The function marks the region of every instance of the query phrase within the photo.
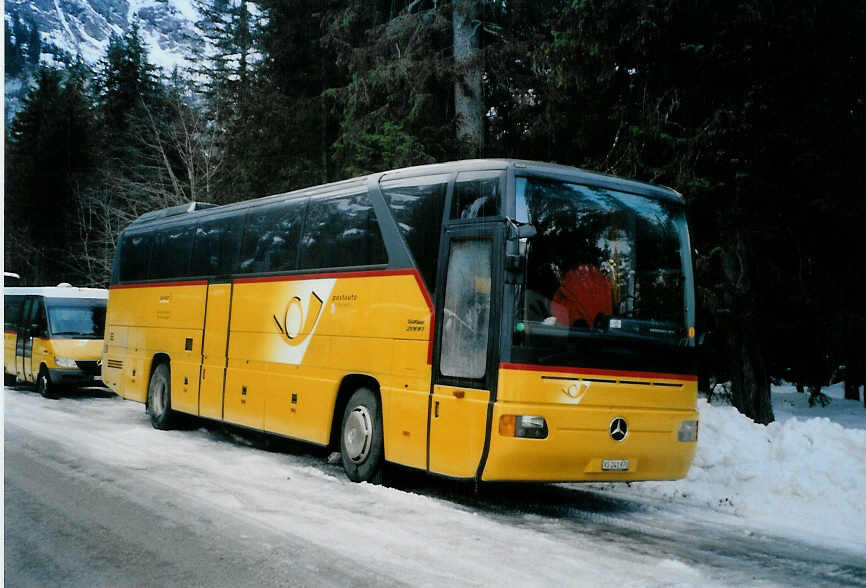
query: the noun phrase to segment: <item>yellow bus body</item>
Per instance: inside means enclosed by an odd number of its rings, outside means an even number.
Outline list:
[[[122,397],[147,404],[155,428],[170,428],[173,410],[342,450],[343,467],[353,481],[374,480],[382,460],[446,476],[479,481],[615,481],[676,479],[685,475],[695,453],[697,432],[693,283],[682,197],[670,190],[557,166],[500,160],[477,160],[399,170],[222,207],[196,208],[196,203],[146,214],[121,233],[108,301],[103,381]],[[667,282],[675,286],[659,291],[660,320],[650,308],[645,316],[620,298],[608,322],[582,330],[556,322],[553,289],[543,279],[524,292],[526,243],[540,243],[533,225],[513,219],[529,209],[516,204],[520,174],[552,180],[624,191],[607,245],[628,243],[638,219],[664,236],[673,253],[648,263],[655,280],[644,282],[648,299]],[[639,293],[633,273],[623,271],[616,293]],[[548,301],[539,316],[534,315],[539,300]]]
[[[319,277],[240,278],[232,284],[182,283],[111,288],[103,376],[105,383],[125,398],[145,403],[151,368],[155,359],[165,357],[171,364],[172,409],[322,445],[328,444],[339,417],[334,410],[341,383],[349,375],[365,375],[378,383],[382,401],[385,460],[457,478],[475,478],[484,450],[491,393],[486,390],[436,385],[430,397],[431,307],[414,271],[387,271]],[[481,480],[590,481],[618,481],[680,478],[686,474],[697,445],[676,440],[681,421],[696,420],[696,379],[674,375],[545,368],[501,364],[497,401],[493,403],[489,448]],[[497,427],[502,415],[542,415],[551,429],[546,440],[502,436]],[[301,300],[304,322],[291,340],[286,335],[286,313]],[[631,426],[626,440],[615,443],[608,434],[609,423],[616,417],[625,417]],[[629,460],[627,471],[602,471],[604,459]],[[429,429],[430,459],[427,464],[428,404],[439,404]],[[317,317],[309,318],[309,301],[323,298]]]

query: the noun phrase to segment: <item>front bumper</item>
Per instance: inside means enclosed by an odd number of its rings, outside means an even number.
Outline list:
[[[79,369],[62,369],[56,368],[47,370],[52,384],[61,385],[80,385],[96,383],[101,383],[101,376],[97,373],[88,373]]]

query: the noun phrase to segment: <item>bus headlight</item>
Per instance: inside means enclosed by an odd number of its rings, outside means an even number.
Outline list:
[[[66,368],[76,368],[77,366],[76,361],[71,358],[56,356],[55,358],[55,362],[59,367]]]
[[[698,432],[698,420],[688,420],[686,421],[682,421],[678,432],[678,441],[685,442],[693,442],[697,440]]]
[[[536,439],[545,439],[548,435],[548,429],[546,421],[543,417],[539,416],[513,415],[504,415],[500,417],[499,430],[499,434],[503,436]]]

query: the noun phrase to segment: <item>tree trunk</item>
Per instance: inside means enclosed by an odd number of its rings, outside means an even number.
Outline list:
[[[457,139],[465,143],[470,156],[477,157],[482,156],[484,143],[483,122],[483,105],[481,93],[481,69],[479,61],[479,39],[478,0],[455,0],[453,7],[453,49],[457,75],[454,84],[455,112],[457,119]]]
[[[752,288],[750,256],[752,249],[748,246],[746,236],[739,232],[732,235],[734,239],[722,254],[722,268],[729,285],[724,294],[726,310],[722,319],[728,335],[727,347],[731,378],[731,403],[742,413],[758,423],[767,424],[775,420],[770,399],[770,379],[761,344],[753,326],[756,322],[755,293]]]
[[[744,328],[740,325],[730,325],[733,327],[729,344],[729,355],[731,379],[731,396],[732,404],[742,413],[758,423],[768,424],[774,421],[774,417],[770,396],[770,380],[764,359],[757,341],[748,331],[748,327]]]

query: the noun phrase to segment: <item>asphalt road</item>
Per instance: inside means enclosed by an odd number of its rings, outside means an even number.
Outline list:
[[[29,434],[27,430],[7,422],[5,430],[5,561],[5,586],[313,586],[377,586],[398,585],[395,581],[342,558],[338,554],[215,509],[209,509],[207,504],[190,501],[172,489],[130,478],[122,469],[89,460],[86,456],[71,454],[66,446]]]
[[[23,388],[5,390],[4,569],[6,586],[274,586],[515,585],[589,584],[599,569],[599,582],[661,585],[866,586],[866,558],[853,553],[747,532],[737,522],[699,510],[611,497],[576,485],[503,485],[485,489],[480,495],[463,485],[421,475],[401,473],[387,489],[347,483],[339,466],[313,451],[265,451],[256,440],[218,427],[165,433],[151,429],[141,406],[99,393],[48,401]],[[540,563],[550,569],[532,571]]]

